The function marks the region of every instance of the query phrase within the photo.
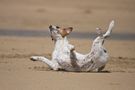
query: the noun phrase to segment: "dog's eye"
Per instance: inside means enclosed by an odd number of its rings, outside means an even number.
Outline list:
[[[61,27],[57,26],[56,26],[57,29]]]

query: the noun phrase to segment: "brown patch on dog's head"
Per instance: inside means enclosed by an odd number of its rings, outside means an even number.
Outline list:
[[[59,38],[63,38],[71,33],[73,29],[72,27],[62,28],[58,26],[50,25],[49,27],[52,40],[57,40]]]
[[[59,33],[60,33],[62,37],[64,37],[68,35],[72,32],[73,28],[71,27],[67,27],[69,28],[59,28]]]

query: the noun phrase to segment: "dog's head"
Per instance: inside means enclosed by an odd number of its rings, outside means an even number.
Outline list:
[[[58,26],[50,25],[49,27],[52,40],[57,41],[55,40],[61,39],[68,35],[72,32],[73,28],[72,27],[62,28]]]

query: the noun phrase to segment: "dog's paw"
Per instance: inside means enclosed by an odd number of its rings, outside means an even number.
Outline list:
[[[31,58],[30,56],[30,60],[35,61],[37,61],[37,57],[36,56],[32,56]]]

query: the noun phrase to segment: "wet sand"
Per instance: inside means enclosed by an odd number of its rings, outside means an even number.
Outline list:
[[[50,37],[49,29],[47,30],[32,30],[28,29],[30,30],[24,29],[26,30],[23,29],[19,30],[15,30],[11,29],[13,30],[7,29],[0,29],[0,36],[9,36],[13,37],[11,36],[22,37]],[[84,39],[92,39],[96,38],[97,34],[96,32],[76,32],[74,31],[71,33],[69,38],[73,38]],[[135,34],[133,33],[112,33],[111,38],[109,39],[116,40],[135,40]]]

